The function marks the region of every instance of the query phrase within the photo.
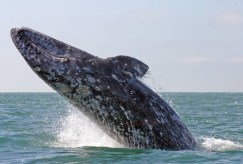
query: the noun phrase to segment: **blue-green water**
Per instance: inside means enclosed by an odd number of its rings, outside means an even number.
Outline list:
[[[243,163],[243,93],[161,93],[162,97],[169,103],[180,116],[198,142],[198,146],[197,150],[191,151],[173,151],[155,150],[133,149],[124,148],[106,135],[82,115],[78,110],[71,106],[61,98],[57,93],[0,93],[0,163],[197,163],[201,162],[210,163]]]

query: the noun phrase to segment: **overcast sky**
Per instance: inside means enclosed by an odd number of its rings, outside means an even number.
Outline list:
[[[199,91],[206,92],[208,91],[243,92],[243,0],[125,0],[74,0],[70,1],[64,0],[43,0],[39,1],[27,0],[7,0],[1,2],[0,11],[0,92],[17,91],[52,91],[28,66],[13,44],[10,37],[10,29],[14,27],[20,27],[25,26],[39,31],[84,50],[97,56],[105,58],[110,56],[123,55],[131,56],[141,60],[145,63],[150,66],[150,73],[149,80],[163,91]]]

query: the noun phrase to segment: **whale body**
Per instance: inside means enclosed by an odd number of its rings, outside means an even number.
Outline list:
[[[93,55],[50,37],[46,35],[28,28],[13,28],[11,31],[11,37],[15,45],[33,71],[52,88],[94,122],[106,133],[120,143],[131,148],[140,148],[157,149],[174,150],[193,149],[197,143],[186,126],[182,122],[174,110],[158,95],[143,83],[138,80],[138,77],[142,77],[148,71],[149,67],[141,61],[129,56],[119,56],[103,59]]]

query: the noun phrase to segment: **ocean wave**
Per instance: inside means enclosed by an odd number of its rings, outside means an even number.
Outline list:
[[[243,149],[243,145],[237,142],[234,142],[230,140],[214,138],[215,137],[202,137],[201,140],[202,138],[202,143],[200,145],[203,149],[211,151],[226,151],[239,150]]]
[[[85,116],[77,109],[72,106],[68,106],[68,111],[63,117],[60,122],[55,125],[55,136],[56,140],[52,146],[57,147],[73,148],[86,146],[103,147],[121,148],[125,147],[113,139],[104,132]],[[224,151],[239,150],[243,150],[243,145],[237,142],[225,139],[221,139],[212,137],[200,137],[198,140],[199,146],[202,150],[213,151]]]

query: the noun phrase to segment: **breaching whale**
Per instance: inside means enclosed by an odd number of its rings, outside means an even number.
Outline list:
[[[15,45],[33,71],[51,87],[93,121],[106,133],[113,138],[124,145],[131,148],[141,148],[158,149],[173,150],[194,149],[196,142],[188,129],[182,122],[174,110],[158,95],[148,87],[136,78],[141,77],[148,71],[149,67],[142,62],[134,58],[127,56],[118,56],[105,59],[100,58],[50,37],[41,33],[28,28],[13,28],[11,31],[11,37]]]

